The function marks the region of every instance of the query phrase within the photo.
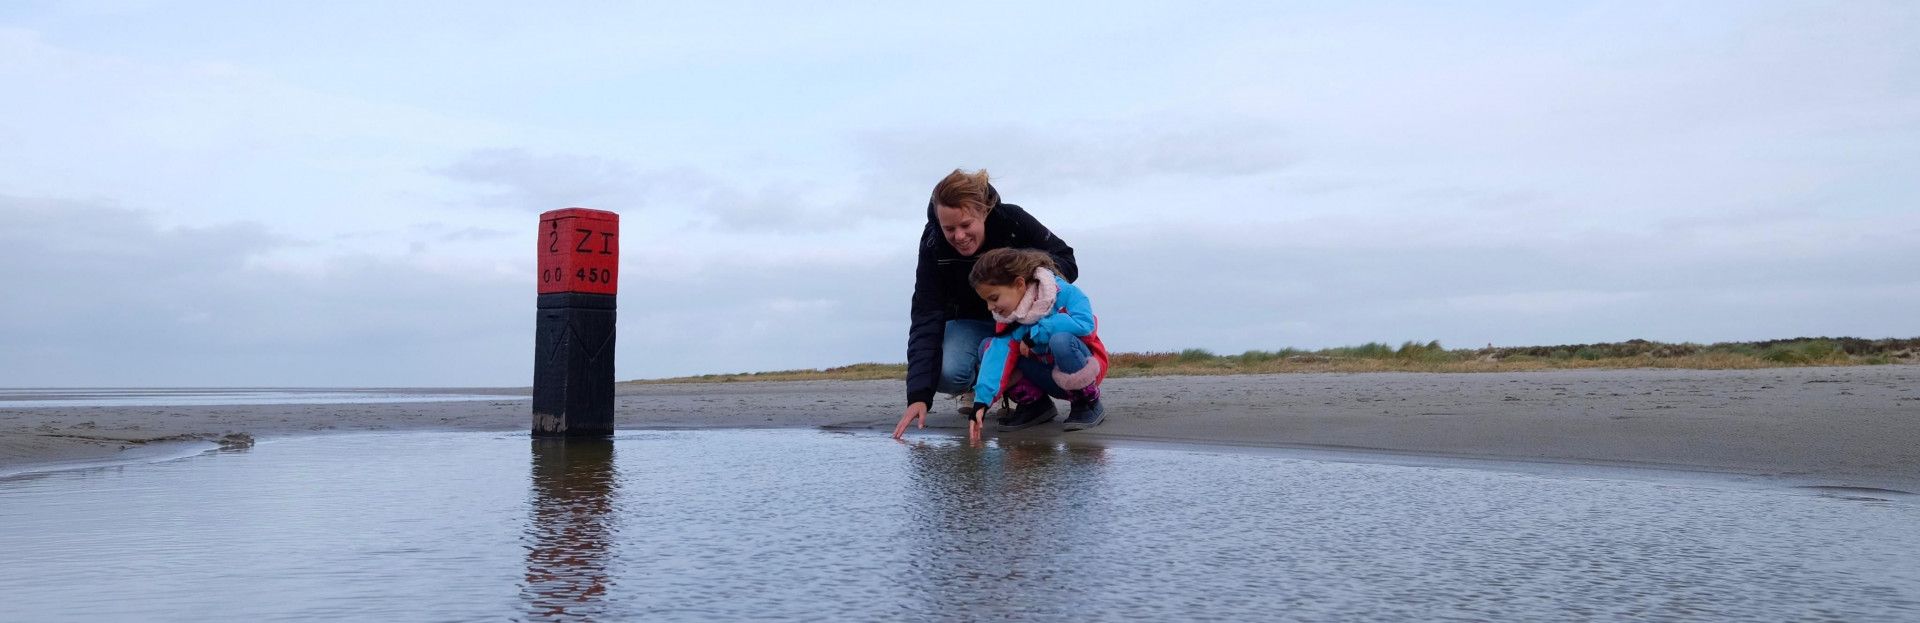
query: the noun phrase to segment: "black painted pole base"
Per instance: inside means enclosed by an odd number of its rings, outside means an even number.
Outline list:
[[[539,295],[536,331],[536,350],[532,404],[532,433],[537,436],[603,437],[612,435],[614,430],[614,383],[615,295],[558,293]]]

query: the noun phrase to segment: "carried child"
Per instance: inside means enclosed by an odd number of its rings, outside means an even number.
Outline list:
[[[968,278],[997,323],[995,334],[983,343],[980,368],[976,376],[974,412],[969,431],[975,433],[984,426],[985,409],[1004,395],[1016,404],[1012,412],[999,421],[999,431],[1015,431],[1051,421],[1058,415],[1051,398],[1067,399],[1071,407],[1063,429],[1072,432],[1099,425],[1105,417],[1100,401],[1100,384],[1108,369],[1108,354],[1097,333],[1097,322],[1087,296],[1076,286],[1057,276],[1054,263],[1046,253],[1028,249],[1005,248],[989,251],[979,258]]]

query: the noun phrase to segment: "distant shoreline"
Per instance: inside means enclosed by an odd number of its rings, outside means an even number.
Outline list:
[[[1398,347],[1383,343],[1313,350],[1287,348],[1275,351],[1250,350],[1236,355],[1218,355],[1204,349],[1188,349],[1178,352],[1114,353],[1109,378],[1174,375],[1199,376],[1290,373],[1413,372],[1473,373],[1577,369],[1623,369],[1646,368],[1713,370],[1824,366],[1879,365],[1920,363],[1920,338],[1887,338],[1879,339],[1814,337],[1748,342],[1727,342],[1704,345],[1631,340],[1627,342],[1446,350],[1439,342],[1406,342]],[[829,368],[716,374],[623,381],[632,384],[702,383],[756,381],[863,380],[905,380],[905,363],[861,363]]]
[[[1728,474],[1765,483],[1812,486],[1867,487],[1920,493],[1920,373],[1920,365],[1882,365],[1721,370],[1653,369],[1578,369],[1470,374],[1404,372],[1132,377],[1111,379],[1107,387],[1108,422],[1095,430],[1063,434],[1056,423],[1007,436],[1035,439],[1142,441],[1209,446],[1244,446],[1333,451],[1346,454],[1665,469]],[[531,424],[530,404],[515,390],[502,390],[502,400],[404,403],[9,408],[0,404],[0,473],[41,466],[108,460],[169,444],[221,442],[242,446],[249,439],[369,431],[491,431],[522,434]],[[864,431],[881,444],[904,408],[905,390],[898,380],[850,381],[624,384],[617,389],[617,426],[620,430],[758,428]],[[962,421],[950,399],[938,398],[925,430],[912,430],[909,437],[960,435]]]

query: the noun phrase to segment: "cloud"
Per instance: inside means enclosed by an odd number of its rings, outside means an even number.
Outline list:
[[[1100,227],[1073,231],[1084,277],[1110,347],[1125,351],[1203,347],[1225,352],[1257,348],[1333,346],[1374,340],[1437,339],[1456,346],[1645,338],[1675,340],[1757,339],[1803,334],[1905,335],[1913,332],[1906,310],[1920,304],[1920,252],[1904,242],[1920,235],[1920,216],[1904,213],[1834,217],[1803,209],[1758,209],[1737,219],[1680,219],[1639,228],[1546,221],[1511,224],[1512,212],[1446,213],[1386,223],[1362,214],[1232,224],[1163,222],[1150,227]],[[247,222],[197,227],[160,226],[149,213],[95,203],[0,197],[0,270],[8,290],[35,295],[0,310],[0,330],[10,347],[0,355],[0,375],[19,385],[523,385],[531,370],[532,274],[473,269],[433,255],[334,255],[296,270],[270,260],[300,242]],[[622,378],[811,367],[903,359],[912,265],[911,227],[887,251],[859,251],[815,243],[747,253],[674,245],[628,247],[623,259],[618,375]],[[431,224],[414,228],[420,237],[491,237],[495,233]]]
[[[262,260],[294,243],[253,222],[201,227],[157,226],[152,214],[105,205],[0,196],[0,220],[10,224],[0,235],[0,271],[10,292],[33,292],[0,309],[0,331],[9,347],[0,352],[0,375],[11,385],[394,385],[510,385],[531,373],[527,357],[504,358],[503,352],[530,352],[531,294],[526,286],[490,275],[428,270],[401,259],[366,256],[332,257],[316,271],[281,270]]]
[[[937,177],[954,168],[990,165],[1004,179],[1010,175],[1028,193],[1060,193],[1088,187],[1128,188],[1147,181],[1170,178],[1198,182],[1258,176],[1283,170],[1297,157],[1284,145],[1283,134],[1273,125],[1246,118],[1195,120],[1163,115],[1099,124],[1085,124],[1044,130],[1028,126],[954,127],[928,131],[870,130],[851,133],[846,140],[861,159],[857,166],[836,171],[718,173],[690,166],[642,167],[620,158],[581,154],[537,154],[521,147],[474,150],[435,172],[449,179],[494,189],[477,200],[480,205],[535,213],[567,206],[612,207],[694,217],[694,226],[740,232],[780,231],[809,233],[845,231],[873,221],[919,221],[918,204]]]
[[[898,253],[875,256],[830,258],[803,252],[773,259],[725,258],[677,271],[647,270],[645,260],[633,258],[622,279],[620,355],[625,373],[647,376],[823,367],[869,361],[904,361],[908,305],[912,287],[913,251],[909,242]]]
[[[0,277],[17,297],[0,315],[0,375],[12,384],[524,384],[531,364],[532,213],[579,204],[623,213],[622,377],[902,360],[913,247],[930,186],[953,167],[990,169],[1002,190],[1075,245],[1111,345],[1121,350],[1335,345],[1367,340],[1440,339],[1451,344],[1564,342],[1633,337],[1708,340],[1818,333],[1911,334],[1920,221],[1911,208],[1920,149],[1920,11],[1906,3],[1540,6],[1484,11],[1394,6],[1243,5],[1187,15],[1162,7],[1059,8],[999,21],[990,11],[934,21],[914,10],[852,6],[792,13],[699,8],[671,14],[544,11],[447,22],[431,6],[366,18],[355,11],[168,7],[115,18],[34,7],[0,32],[0,188]],[[992,31],[1004,44],[985,48],[938,34]],[[981,75],[976,88],[953,88],[962,75]]]
[[[459,160],[435,172],[450,179],[493,188],[495,193],[481,196],[480,205],[537,213],[567,207],[646,205],[648,196],[680,194],[707,184],[703,177],[690,173],[642,172],[629,163],[610,158],[582,155],[536,155],[520,148],[496,148],[471,151]]]
[[[1154,115],[1099,122],[1080,122],[1039,127],[1019,124],[879,129],[858,133],[853,140],[872,168],[874,179],[911,180],[935,179],[954,168],[984,168],[1020,177],[1026,189],[1035,192],[1059,192],[1088,187],[1124,187],[1152,178],[1176,177],[1198,182],[1268,174],[1283,170],[1301,157],[1286,141],[1286,135],[1278,125],[1253,118],[1226,116],[1204,119],[1175,115]]]
[[[512,232],[501,229],[469,226],[455,226],[439,222],[431,222],[417,225],[411,228],[413,232],[431,237],[439,242],[455,242],[496,240],[521,236],[523,232]]]
[[[426,254],[340,254],[287,266],[275,256],[304,244],[251,221],[190,228],[159,225],[152,213],[87,202],[0,197],[0,274],[8,291],[34,293],[0,309],[0,377],[15,386],[338,385],[516,386],[530,383],[534,310],[531,261],[522,276]],[[911,285],[911,243],[902,241],[900,253],[886,258],[808,250],[763,256],[737,255],[676,263],[669,256],[682,250],[635,248],[624,254],[617,372],[622,379],[903,359],[905,304]],[[422,226],[415,233],[429,239],[494,235],[443,226]]]
[[[1531,238],[1501,236],[1469,238],[1475,224],[1411,223],[1401,230],[1369,226],[1365,220],[1239,225],[1229,228],[1169,223],[1146,232],[1106,229],[1072,239],[1081,261],[1082,283],[1094,301],[1110,346],[1122,350],[1172,350],[1196,346],[1226,351],[1287,346],[1322,347],[1378,340],[1435,339],[1454,345],[1553,343],[1634,338],[1701,341],[1772,338],[1806,334],[1907,335],[1916,330],[1905,309],[1920,298],[1920,277],[1907,267],[1920,265],[1920,249],[1898,242],[1920,232],[1920,215],[1890,216],[1813,226],[1795,217],[1754,218],[1738,230],[1681,228],[1618,232],[1542,229]]]
[[[641,215],[680,226],[730,231],[788,231],[819,232],[844,230],[860,224],[846,209],[814,196],[808,185],[785,179],[719,175],[689,166],[645,168],[614,157],[576,154],[536,154],[522,148],[493,148],[471,151],[455,162],[434,172],[452,180],[495,189],[477,200],[480,205],[535,213],[566,207],[591,207]]]
[[[464,118],[455,110],[426,108],[306,82],[315,77],[230,57],[226,48],[197,54],[150,47],[166,28],[157,24],[99,46],[85,28],[65,31],[60,20],[46,20],[47,33],[0,24],[0,81],[8,85],[8,97],[1,100],[0,157],[0,192],[16,196],[101,198],[148,210],[162,223],[214,223],[253,220],[320,238],[365,223],[448,217],[434,196],[445,183],[423,173],[423,163],[435,162],[472,141],[498,143],[514,131],[494,123]],[[178,18],[171,10],[153,19]],[[96,23],[90,16],[71,23]]]

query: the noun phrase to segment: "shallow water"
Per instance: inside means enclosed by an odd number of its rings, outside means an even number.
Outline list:
[[[161,463],[0,479],[0,591],[14,620],[280,620],[320,618],[388,620],[781,619],[858,620],[1042,619],[1564,620],[1573,618],[1914,620],[1920,617],[1920,509],[1911,499],[1698,481],[1585,478],[1488,470],[1321,461],[1256,454],[1034,442],[991,442],[979,449],[944,437],[905,445],[875,435],[790,431],[625,432],[611,442],[544,441],[509,434],[433,433],[343,435],[261,442],[252,449]]]
[[[494,400],[528,400],[528,396],[409,391],[382,389],[230,388],[88,388],[82,389],[0,388],[0,408],[171,406],[394,403]]]

